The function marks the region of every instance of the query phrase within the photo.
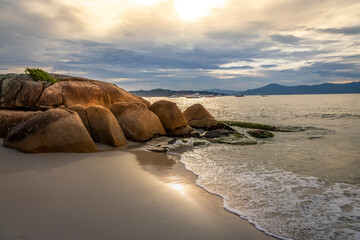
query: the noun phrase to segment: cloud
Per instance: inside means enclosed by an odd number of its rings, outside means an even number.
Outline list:
[[[224,5],[210,10],[208,15],[195,21],[183,21],[178,16],[172,0],[159,0],[150,4],[134,4],[124,0],[114,1],[106,0],[80,1],[60,0],[0,0],[0,72],[17,71],[22,72],[25,67],[40,67],[52,71],[109,81],[129,89],[165,87],[171,89],[181,89],[226,88],[231,89],[257,87],[273,82],[289,81],[293,84],[313,84],[334,81],[360,80],[360,58],[359,39],[360,27],[353,24],[360,21],[360,2],[352,0],[321,0],[317,1],[297,0],[290,1],[274,0],[245,1],[235,0],[228,0]]]
[[[285,44],[295,44],[302,40],[301,38],[296,37],[292,35],[287,35],[273,34],[275,35],[271,35],[270,37],[273,41]]]
[[[360,26],[356,26],[352,27],[336,28],[329,28],[321,29],[317,29],[317,31],[325,33],[337,34],[348,35],[359,35],[360,33]]]

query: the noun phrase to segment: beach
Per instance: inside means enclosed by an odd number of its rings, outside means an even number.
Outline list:
[[[244,220],[224,210],[221,198],[208,193],[195,185],[196,176],[185,170],[180,163],[174,164],[174,160],[163,154],[147,152],[138,148],[138,144],[128,144],[128,147],[111,148],[101,144],[99,153],[83,154],[66,153],[46,154],[24,154],[12,149],[0,147],[0,239],[34,239],[38,240],[73,239],[192,239],[272,239]]]

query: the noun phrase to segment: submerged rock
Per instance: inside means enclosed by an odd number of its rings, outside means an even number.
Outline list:
[[[16,149],[22,152],[29,153],[58,152],[96,152],[97,148],[83,124],[79,116],[74,112],[62,109],[51,109],[32,118],[12,129],[4,140],[3,146]]]
[[[116,103],[112,106],[110,110],[114,115],[121,127],[127,139],[138,141],[146,141],[160,135],[165,135],[165,131],[162,125],[160,120],[157,115],[150,111],[145,104],[139,103],[129,102],[131,103]]]
[[[227,136],[231,134],[235,133],[235,130],[222,129],[215,129],[217,130],[213,130],[207,131],[202,134],[201,133],[201,137],[210,138],[218,138],[222,136]]]
[[[258,143],[254,140],[245,136],[245,135],[239,133],[235,133],[227,136],[223,136],[219,138],[215,139],[220,143],[222,143],[234,145],[254,145]]]
[[[248,130],[247,133],[252,136],[258,138],[267,138],[274,137],[274,134],[269,131],[264,130],[260,129],[255,129],[253,130]]]
[[[204,128],[206,129],[211,128],[217,126],[218,123],[212,115],[200,104],[194,104],[186,109],[183,113],[188,122],[188,123],[191,127],[200,128]]]

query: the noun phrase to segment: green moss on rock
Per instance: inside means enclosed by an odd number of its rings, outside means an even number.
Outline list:
[[[236,126],[244,128],[259,129],[271,131],[275,131],[280,130],[276,127],[271,125],[256,123],[249,122],[233,121],[222,121],[222,123],[232,126]]]
[[[59,81],[57,79],[52,77],[49,73],[46,72],[41,69],[37,68],[26,68],[25,71],[26,74],[31,76],[32,77],[34,81],[45,81],[49,82],[53,84]]]

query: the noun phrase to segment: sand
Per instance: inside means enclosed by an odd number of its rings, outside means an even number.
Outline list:
[[[99,153],[85,154],[24,154],[12,149],[0,147],[0,239],[68,240],[155,239],[258,239],[272,239],[247,222],[223,209],[221,199],[195,186],[195,176],[188,172],[174,159],[168,159],[166,155],[135,150],[131,146],[111,150],[105,147]]]

